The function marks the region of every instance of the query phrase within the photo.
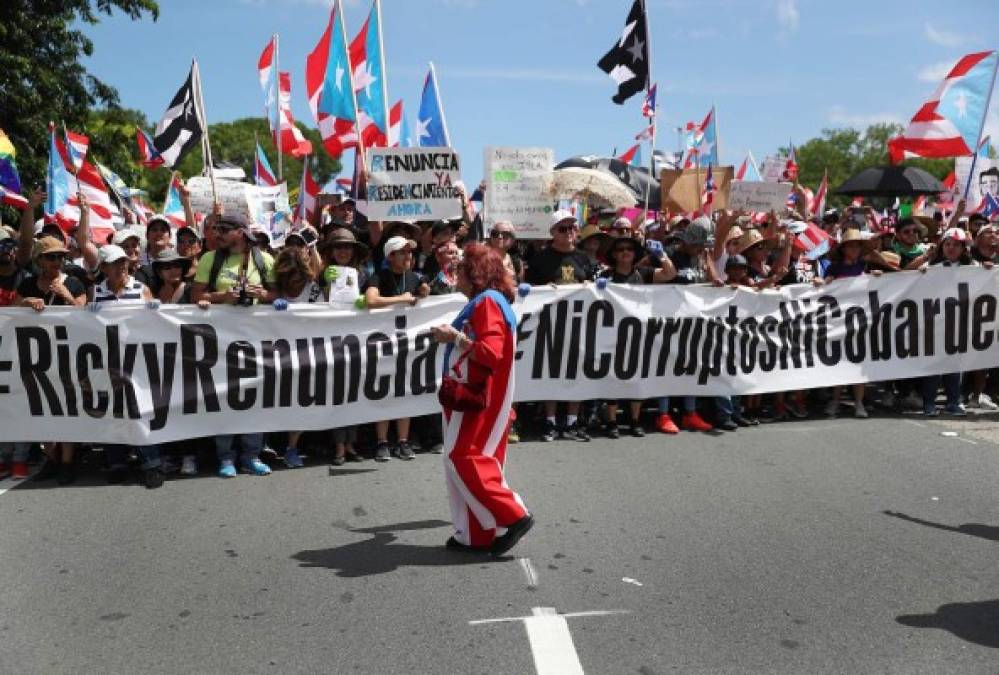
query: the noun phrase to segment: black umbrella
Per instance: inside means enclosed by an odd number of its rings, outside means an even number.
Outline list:
[[[555,169],[575,167],[600,170],[612,174],[624,183],[637,195],[637,203],[644,204],[647,185],[649,190],[649,209],[658,210],[661,204],[660,183],[656,178],[651,176],[648,167],[634,167],[615,158],[601,157],[587,155],[572,157],[558,164]]]
[[[886,166],[866,169],[847,180],[835,190],[835,193],[852,196],[873,197],[893,197],[937,194],[948,190],[940,181],[924,170],[911,166]]]

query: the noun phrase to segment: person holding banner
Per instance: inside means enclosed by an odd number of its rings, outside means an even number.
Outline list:
[[[508,429],[513,417],[511,407],[514,389],[514,368],[517,319],[510,304],[514,298],[514,281],[506,272],[500,253],[482,244],[471,244],[466,247],[464,260],[458,265],[458,289],[470,299],[453,323],[432,328],[434,339],[448,345],[444,356],[445,378],[453,387],[442,386],[440,395],[445,423],[445,475],[455,533],[445,544],[452,550],[489,553],[498,557],[510,550],[533,526],[533,519],[520,496],[508,487],[504,474]]]

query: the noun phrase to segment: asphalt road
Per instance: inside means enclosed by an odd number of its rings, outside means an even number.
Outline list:
[[[571,673],[577,662],[585,673],[996,673],[999,669],[999,447],[986,440],[998,423],[983,417],[956,425],[915,419],[819,420],[769,425],[718,436],[698,434],[582,443],[525,443],[512,447],[508,478],[536,515],[538,525],[507,558],[496,561],[443,550],[449,531],[440,457],[283,471],[267,477],[174,479],[155,492],[136,485],[108,486],[96,475],[71,488],[29,483],[0,494],[0,667],[4,673]],[[548,613],[569,615],[525,621],[519,618]]]

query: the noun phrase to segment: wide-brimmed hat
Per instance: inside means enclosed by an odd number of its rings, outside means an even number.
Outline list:
[[[332,251],[333,248],[340,246],[348,245],[354,247],[356,256],[363,257],[367,255],[369,251],[369,247],[365,244],[357,240],[353,232],[346,228],[337,228],[326,237],[321,246],[321,251]]]
[[[855,242],[861,243],[863,252],[868,252],[874,247],[876,239],[865,237],[859,229],[849,228],[842,232],[838,241],[835,242],[833,248],[837,249],[846,243]]]
[[[725,238],[725,244],[734,239],[739,239],[744,235],[745,231],[739,225],[733,225],[729,230]]]
[[[771,242],[765,238],[759,230],[755,229],[751,229],[745,231],[739,239],[736,246],[737,252],[742,254],[752,247],[761,244],[767,247],[771,246]]]
[[[895,252],[887,251],[878,251],[873,253],[874,261],[892,270],[897,271],[901,270],[901,256]]]
[[[152,266],[154,271],[159,267],[174,263],[180,262],[183,266],[184,274],[188,271],[192,262],[190,258],[180,255],[176,249],[172,247],[168,247],[158,252],[152,261]]]
[[[637,259],[643,252],[643,248],[640,242],[631,237],[623,236],[612,238],[610,245],[607,250],[607,256],[612,257],[617,249],[625,245],[632,249]]]
[[[66,254],[70,253],[64,242],[54,237],[46,236],[37,240],[32,251],[32,258],[36,259],[41,256],[50,253],[60,252]]]
[[[577,246],[582,246],[583,242],[591,238],[596,237],[600,239],[602,245],[606,244],[611,238],[608,234],[604,232],[595,223],[587,226],[580,231],[577,242]]]

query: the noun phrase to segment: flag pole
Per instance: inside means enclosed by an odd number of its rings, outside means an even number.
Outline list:
[[[357,141],[356,152],[358,152],[361,158],[362,165],[366,167],[366,157],[360,124],[356,93],[354,86],[353,75],[353,67],[349,60],[349,43],[347,40],[343,10],[342,0],[337,2],[336,9],[340,17],[341,33],[344,45],[348,52],[348,77],[355,120],[355,128],[357,135]]]
[[[720,136],[718,120],[716,107],[713,101],[712,108],[712,121],[715,127],[715,155],[717,158],[717,164],[715,165],[721,166],[720,140]]]
[[[202,140],[204,155],[205,165],[207,169],[213,194],[213,201],[217,201],[218,199],[209,135],[209,131],[206,119],[200,76],[200,71],[196,59],[192,59],[193,84],[195,92],[195,108],[203,131]]]
[[[281,103],[280,84],[279,51],[279,37],[276,33],[273,35],[274,47],[274,71],[275,75],[274,82],[276,101],[278,116],[276,135],[276,143],[278,158],[277,179],[279,183],[283,181],[282,135],[283,119],[283,113]]]
[[[964,193],[964,198],[966,201],[970,190],[971,182],[973,178],[979,152],[978,150],[981,143],[989,107],[992,97],[997,73],[999,73],[999,59],[997,59],[990,85],[988,95],[985,100],[986,104],[975,146],[973,150],[973,159],[966,186]]]
[[[435,68],[432,60],[429,64],[435,95],[439,111],[440,110],[442,127],[447,147],[451,147],[451,140],[449,135],[443,103],[440,96]]]
[[[390,147],[391,111],[389,104],[387,77],[387,62],[385,58],[383,35],[383,25],[381,7],[381,0],[375,0],[376,17],[378,28],[379,55],[382,73],[381,82],[381,89],[383,101],[383,107],[386,117],[385,122],[386,126],[385,131],[385,146]],[[400,133],[401,131],[401,119],[400,121]]]
[[[306,177],[306,173],[308,169],[308,164],[310,156],[312,155],[308,154],[303,157],[303,170],[299,188],[298,204],[296,210],[296,215],[300,225],[305,219],[305,215],[304,211],[305,203]]]
[[[257,172],[258,162],[258,157],[257,157],[259,146],[258,133],[254,130],[254,147],[253,152],[254,156],[253,167],[253,174],[254,184],[257,185],[259,184]]]
[[[657,111],[654,107],[652,117],[652,135],[650,141],[650,166],[650,174],[646,186],[641,227],[644,230],[648,216],[651,186],[651,182],[655,175],[655,151],[657,120]],[[642,0],[642,10],[644,19],[646,35],[646,56],[647,60],[646,97],[648,97],[653,82],[651,56],[652,52],[651,43],[651,28],[645,0]]]
[[[78,202],[82,197],[82,189],[79,182],[78,174],[78,170],[72,156],[70,147],[71,143],[68,137],[68,131],[64,120],[61,120],[64,136],[64,141],[66,145],[67,157],[69,159],[70,169],[76,180],[77,186],[77,194]]]

